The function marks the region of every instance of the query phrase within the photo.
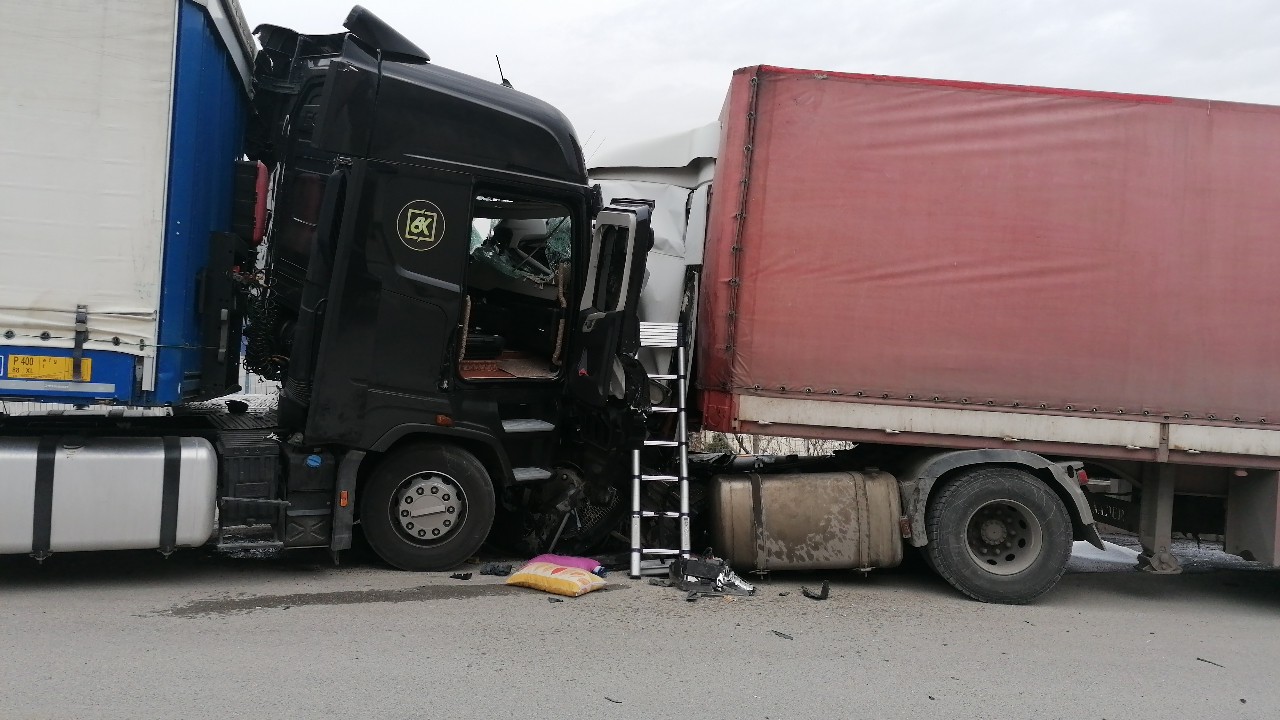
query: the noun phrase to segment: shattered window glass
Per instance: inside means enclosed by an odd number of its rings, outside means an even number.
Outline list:
[[[471,254],[474,260],[508,277],[543,286],[554,282],[557,269],[571,259],[573,239],[571,219],[565,207],[552,204],[481,197],[477,199],[476,220],[472,227]]]

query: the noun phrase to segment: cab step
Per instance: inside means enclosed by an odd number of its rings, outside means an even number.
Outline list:
[[[252,498],[220,497],[218,501],[219,523],[221,527],[244,526],[273,525],[279,522],[283,514],[288,511],[290,505],[288,501],[270,499]]]
[[[513,469],[513,477],[516,483],[535,482],[550,479],[553,474],[551,470],[545,468],[535,467],[519,467]]]
[[[233,509],[247,513],[252,512],[275,513],[282,509],[287,509],[290,505],[288,501],[267,499],[223,497],[219,499],[219,507],[226,509]]]
[[[521,418],[517,419],[502,420],[502,427],[505,434],[535,433],[550,432],[555,430],[556,426],[549,422],[533,418]]]
[[[215,547],[219,550],[227,551],[232,550],[280,550],[285,547],[285,543],[277,540],[267,541],[248,541],[236,540],[238,541],[219,542]]]

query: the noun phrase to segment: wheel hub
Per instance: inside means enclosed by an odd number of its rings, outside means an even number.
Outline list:
[[[1043,532],[1039,522],[1028,508],[1011,500],[1000,500],[987,503],[976,510],[968,522],[966,535],[969,557],[982,569],[995,575],[1011,575],[1022,571],[1031,566],[1040,554],[1043,544]]]
[[[397,493],[394,511],[402,531],[417,542],[430,542],[439,540],[455,530],[460,523],[465,504],[465,498],[455,481],[441,473],[428,473],[407,479]]]
[[[1002,544],[1008,535],[1008,530],[1002,521],[993,519],[982,522],[981,529],[981,534],[982,538],[987,544],[994,545]]]

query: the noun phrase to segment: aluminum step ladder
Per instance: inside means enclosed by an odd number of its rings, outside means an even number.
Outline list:
[[[675,414],[676,418],[676,433],[673,439],[647,439],[643,445],[647,447],[671,447],[676,449],[678,460],[677,475],[644,474],[641,465],[641,449],[634,449],[632,455],[632,479],[631,560],[630,577],[641,578],[644,569],[642,565],[646,557],[670,560],[676,557],[689,557],[691,545],[688,464],[688,431],[685,406],[688,388],[687,339],[680,323],[642,323],[640,325],[640,343],[642,348],[673,348],[675,357],[675,374],[656,374],[648,376],[650,380],[669,382],[672,392],[667,406],[650,407],[649,413]],[[643,544],[642,522],[648,520],[677,520],[679,524],[680,548],[645,548]],[[679,512],[645,510],[642,506],[643,485],[651,482],[678,483]]]

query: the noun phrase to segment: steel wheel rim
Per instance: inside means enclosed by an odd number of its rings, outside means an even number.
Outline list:
[[[420,545],[434,545],[445,541],[454,535],[465,520],[467,509],[466,494],[458,482],[448,474],[432,471],[413,473],[402,480],[391,494],[388,511],[398,533],[409,542]]]
[[[1003,499],[986,503],[972,513],[966,525],[966,545],[969,556],[978,567],[991,574],[1005,576],[1016,574],[1030,568],[1043,551],[1044,542],[1042,524],[1026,506],[1015,501]]]

